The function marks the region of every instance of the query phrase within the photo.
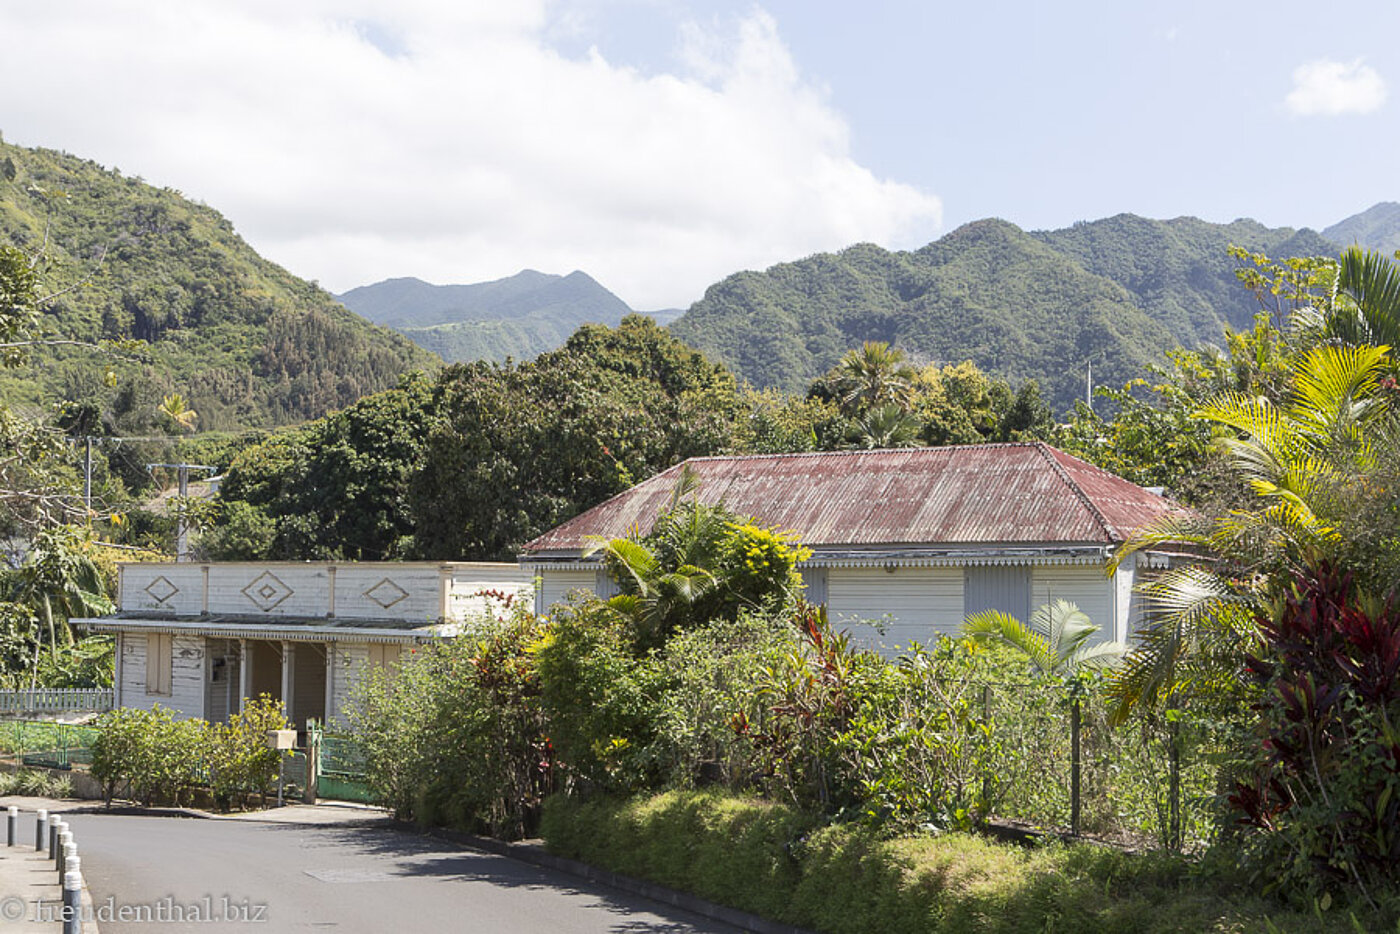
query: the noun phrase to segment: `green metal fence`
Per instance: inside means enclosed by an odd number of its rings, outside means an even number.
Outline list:
[[[307,742],[315,747],[316,777],[317,796],[321,798],[364,803],[373,803],[378,799],[367,779],[366,760],[363,748],[352,738],[341,734],[328,733],[316,726],[309,726]]]
[[[44,721],[22,720],[0,720],[0,757],[22,765],[62,769],[71,769],[75,764],[91,764],[91,747],[100,730],[93,727]]]

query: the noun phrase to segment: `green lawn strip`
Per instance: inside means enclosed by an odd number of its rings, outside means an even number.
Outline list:
[[[831,934],[930,934],[934,932],[1237,932],[1352,931],[1376,929],[1364,919],[1356,926],[1346,911],[1302,912],[1201,877],[1186,861],[1160,854],[1135,855],[1084,844],[1022,848],[967,834],[886,838],[852,825],[825,826],[789,808],[760,800],[711,793],[674,791],[642,798],[580,800],[557,796],[547,800],[540,832],[551,851],[612,871],[652,881],[776,920]]]

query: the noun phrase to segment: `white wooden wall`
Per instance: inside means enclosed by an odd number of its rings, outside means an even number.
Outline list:
[[[438,619],[444,612],[442,597],[442,574],[437,566],[410,564],[398,566],[377,563],[363,565],[345,564],[336,566],[335,581],[336,596],[335,615],[341,618],[388,618],[420,621],[425,624]]]
[[[464,565],[454,566],[448,592],[447,617],[460,621],[488,615],[499,616],[504,612],[500,600],[482,596],[483,592],[490,591],[515,595],[516,604],[523,600],[527,609],[531,606],[534,592],[534,572],[518,566]]]
[[[146,668],[146,639],[144,635],[127,633],[122,637],[121,696],[124,706],[149,710],[157,704],[184,717],[204,717],[206,662],[203,636],[174,635],[172,641],[171,695],[153,695],[147,693]]]
[[[892,573],[882,568],[830,568],[827,577],[828,615],[834,629],[848,629],[855,643],[893,657],[913,640],[928,645],[938,635],[955,635],[963,621],[963,571],[961,567],[941,568],[896,567]]]
[[[1035,567],[1033,574],[1032,610],[1059,599],[1075,603],[1101,630],[1092,641],[1111,641],[1122,627],[1117,614],[1117,583],[1106,575],[1103,566],[1054,565]]]
[[[539,596],[536,603],[537,612],[546,612],[555,603],[563,602],[569,592],[576,590],[596,592],[597,578],[597,570],[593,568],[560,570],[545,569],[540,571],[541,579]]]

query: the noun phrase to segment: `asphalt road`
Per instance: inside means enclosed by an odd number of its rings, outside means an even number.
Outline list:
[[[186,818],[78,813],[69,817],[103,934],[163,931],[358,932],[459,932],[593,934],[733,934],[737,929],[546,869],[380,825],[335,824],[319,826]]]

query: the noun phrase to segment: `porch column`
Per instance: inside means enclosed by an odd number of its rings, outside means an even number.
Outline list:
[[[329,728],[335,713],[333,706],[335,696],[336,642],[326,642],[325,647],[325,693],[323,727]]]
[[[241,713],[252,693],[252,679],[253,653],[246,639],[239,639],[240,673],[238,709]]]
[[[282,673],[281,692],[287,719],[295,725],[296,721],[293,708],[294,674],[294,658],[295,644],[288,642],[282,642]]]

